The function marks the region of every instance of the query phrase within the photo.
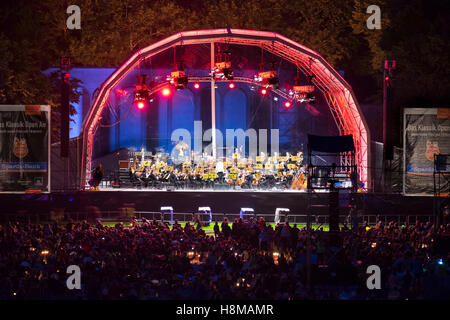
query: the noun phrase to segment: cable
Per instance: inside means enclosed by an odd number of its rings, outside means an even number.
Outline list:
[[[124,119],[130,111],[133,105],[133,103],[131,103],[129,108],[122,118],[114,123],[113,124],[105,125],[100,124],[99,126],[102,127],[112,127],[118,124],[122,121],[124,120]],[[119,106],[120,108],[120,105]]]

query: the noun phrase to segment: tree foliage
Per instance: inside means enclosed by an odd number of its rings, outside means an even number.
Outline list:
[[[117,66],[133,52],[179,31],[226,27],[274,31],[305,45],[318,52],[336,69],[345,71],[346,79],[354,87],[359,99],[364,100],[372,96],[381,103],[382,68],[384,58],[397,59],[396,81],[398,101],[405,104],[420,101],[449,101],[449,72],[449,3],[436,0],[269,0],[218,0],[214,1],[186,0],[84,0],[67,1],[45,0],[38,1],[16,0],[3,0],[0,12],[0,92],[0,103],[16,103],[51,104],[56,111],[59,105],[55,81],[43,75],[41,71],[51,66],[58,66],[61,56],[70,56],[74,66]],[[81,30],[67,30],[66,23],[67,15],[66,10],[69,4],[77,4],[81,9]],[[381,7],[381,30],[367,30],[367,7],[373,3]]]

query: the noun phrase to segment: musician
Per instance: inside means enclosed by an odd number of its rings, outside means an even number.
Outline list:
[[[130,179],[133,185],[136,185],[139,181],[136,173],[136,169],[134,167],[134,165],[130,167]]]
[[[204,183],[203,179],[202,178],[202,174],[201,176],[200,170],[198,170],[195,176],[195,185],[197,189],[203,189]]]
[[[195,171],[188,174],[188,182],[189,188],[196,189],[198,188],[197,180],[196,176],[196,172]]]
[[[99,190],[99,188],[98,187],[102,179],[104,174],[101,162],[94,170],[93,172],[92,179],[88,182],[90,185],[92,190]]]
[[[217,173],[218,177],[218,181],[219,183],[223,183],[224,181],[224,164],[222,160],[219,160],[216,165],[215,172]]]
[[[173,152],[174,159],[175,163],[181,162],[185,160],[186,156],[188,156],[189,145],[183,141],[183,136],[180,136],[179,140],[175,146]]]
[[[244,178],[244,182],[242,183],[241,188],[246,189],[251,189],[253,187],[253,183],[254,179],[253,173],[249,172]]]
[[[293,170],[288,170],[290,171],[284,172],[283,178],[283,188],[285,189],[289,189],[292,184],[293,178],[294,178],[293,174]]]
[[[236,166],[238,162],[238,160],[240,157],[239,149],[237,148],[236,147],[232,156],[234,165]]]
[[[150,185],[154,186],[153,185],[153,183],[156,177],[154,175],[151,171],[149,167],[147,166],[145,169],[144,173],[140,176],[140,182],[141,180],[144,185],[146,187],[148,187]]]
[[[167,172],[167,179],[166,179],[169,184],[170,185],[175,186],[177,179],[176,175],[173,169],[174,168],[170,168]]]
[[[273,174],[267,174],[269,175],[265,175],[264,180],[262,186],[263,187],[269,189],[273,188],[275,186],[276,180]]]
[[[142,147],[141,152],[141,162],[140,166],[142,167],[144,166],[145,156],[145,151],[144,147]]]

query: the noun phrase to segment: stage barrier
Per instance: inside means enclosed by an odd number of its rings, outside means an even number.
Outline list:
[[[69,218],[74,222],[79,222],[85,220],[94,223],[96,218],[104,222],[129,222],[133,216],[128,216],[124,217],[122,210],[112,211],[101,211],[98,216],[92,217],[87,211],[81,212],[66,212],[60,209],[56,208],[47,214],[35,214],[25,210],[15,213],[5,213],[1,215],[3,224],[12,221],[18,221],[22,223],[31,224],[54,223],[52,222],[65,223]],[[362,215],[358,217],[358,222],[359,226],[363,226],[366,222],[370,227],[381,221],[385,225],[392,221],[396,222],[400,225],[413,225],[417,223],[427,223],[433,221],[433,217],[431,213],[428,215],[401,215],[397,216],[389,215]],[[166,214],[162,215],[161,212],[135,211],[134,216],[139,222],[144,218],[151,220],[155,220],[170,223],[170,214]],[[239,213],[226,214],[224,213],[212,213],[212,225],[217,221],[220,225],[226,216],[231,225],[235,218],[239,218]],[[311,221],[315,229],[329,225],[329,215],[313,215]],[[291,214],[287,216],[290,225],[296,224],[303,226],[307,224],[307,215]],[[193,217],[195,213],[174,213],[173,218],[179,222],[194,222]],[[255,219],[264,218],[267,223],[274,223],[274,214],[255,214]],[[351,220],[350,216],[341,215],[339,221],[340,225],[346,224],[350,229],[351,225]],[[285,223],[284,215],[279,223]]]

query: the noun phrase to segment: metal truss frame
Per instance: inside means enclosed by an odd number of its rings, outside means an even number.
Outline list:
[[[98,127],[102,113],[112,89],[132,70],[143,60],[155,55],[175,46],[200,44],[221,43],[254,46],[260,47],[298,66],[307,75],[314,75],[313,83],[324,95],[340,134],[352,134],[355,145],[359,179],[367,188],[371,179],[369,170],[370,148],[370,132],[351,87],[318,53],[292,40],[273,32],[224,28],[219,29],[188,31],[178,33],[144,48],[131,55],[102,85],[82,125],[82,157],[80,186],[84,189],[91,174],[94,135]],[[289,93],[275,88],[274,92],[286,99],[290,99]],[[233,81],[250,83],[250,79],[246,78],[235,77]],[[210,77],[198,77],[198,81],[210,81]]]

